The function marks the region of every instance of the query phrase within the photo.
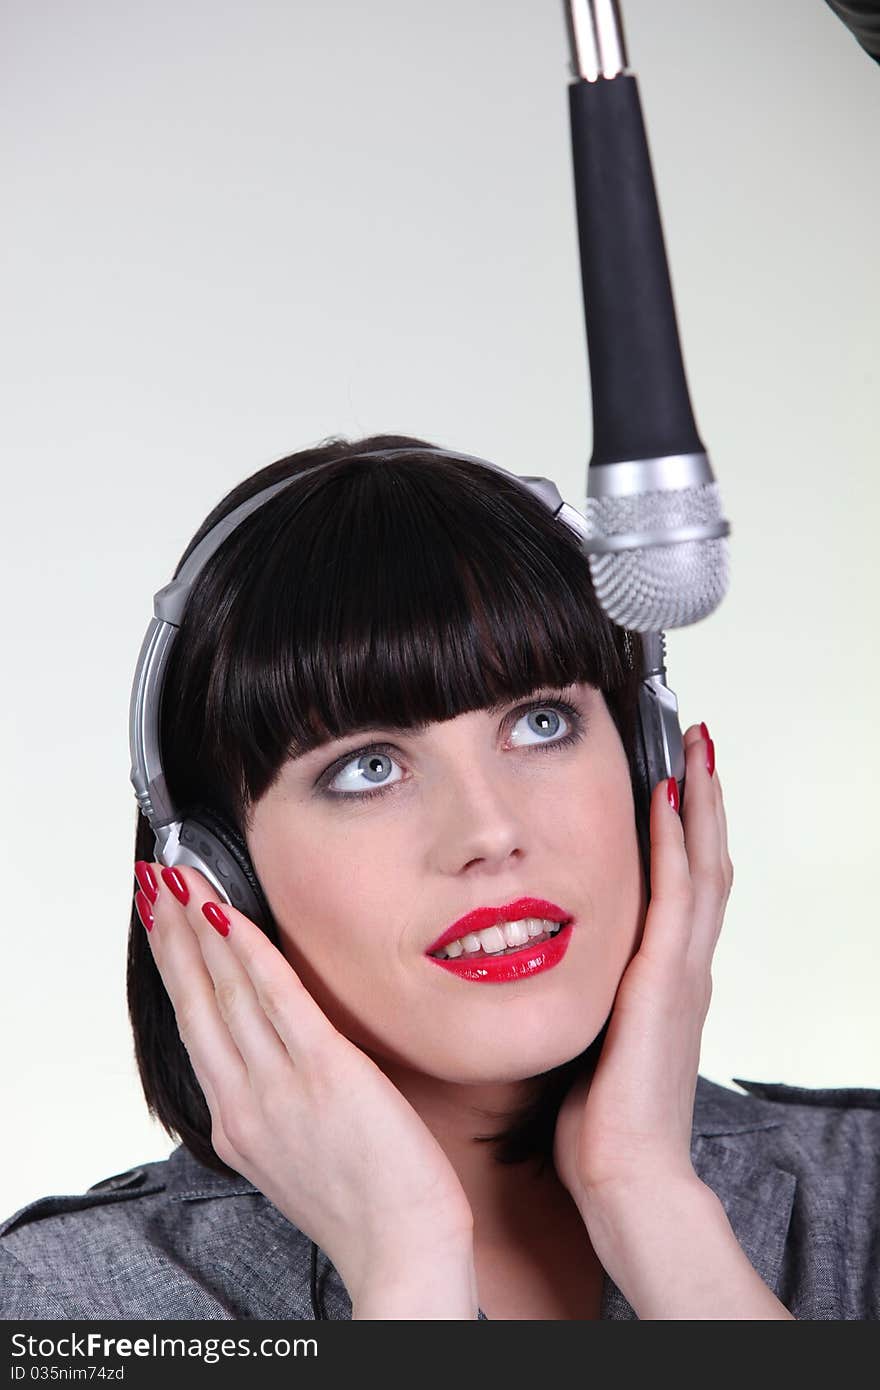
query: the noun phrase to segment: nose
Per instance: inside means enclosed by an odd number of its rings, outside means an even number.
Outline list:
[[[487,868],[506,867],[512,856],[522,854],[524,846],[524,829],[528,808],[509,779],[500,776],[497,766],[481,765],[474,756],[468,768],[455,772],[447,769],[442,808],[438,812],[436,839],[437,852],[445,871],[455,873],[482,863]]]

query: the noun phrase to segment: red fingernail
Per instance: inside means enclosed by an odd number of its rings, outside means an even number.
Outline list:
[[[229,934],[230,925],[228,920],[217,904],[211,902],[207,902],[202,905],[202,913],[215,929],[224,937]]]
[[[710,735],[707,726],[704,722],[701,722],[700,727],[701,734],[704,740],[710,741]]]
[[[160,872],[163,879],[170,890],[181,903],[185,905],[189,902],[189,891],[185,881],[175,868],[163,867]]]
[[[136,909],[143,926],[149,931],[153,928],[153,916],[151,911],[150,904],[148,900],[142,891],[138,891],[135,895],[134,900]]]
[[[715,767],[715,755],[714,744],[712,740],[708,738],[706,746],[706,763],[709,774],[713,775]]]
[[[136,861],[134,868],[134,874],[139,886],[151,904],[155,904],[158,894],[158,886],[150,865],[145,861]]]
[[[679,808],[679,796],[676,777],[671,777],[667,779],[667,795],[671,808],[677,812]]]

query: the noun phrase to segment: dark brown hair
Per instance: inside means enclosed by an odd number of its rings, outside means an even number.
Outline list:
[[[285,760],[367,724],[413,726],[524,697],[540,686],[587,682],[602,691],[628,757],[641,815],[633,756],[642,653],[640,637],[611,623],[598,604],[578,537],[522,486],[475,462],[421,452],[436,445],[408,436],[378,435],[351,442],[336,437],[266,466],[232,489],[210,513],[186,549],[174,576],[199,541],[227,513],[265,487],[326,461],[326,466],[275,495],[229,535],[199,575],[168,661],[159,736],[169,791],[178,809],[206,804],[244,834],[249,807],[269,789]],[[127,994],[138,1068],[149,1112],[205,1166],[230,1175],[211,1145],[211,1114],[179,1036],[172,1007],[138,916],[132,908],[127,959]],[[532,1080],[530,1099],[502,1133],[478,1137],[494,1144],[498,1162],[551,1161],[555,1116],[572,1080],[595,1065],[608,1022],[584,1054]],[[153,831],[138,810],[134,860],[156,858]],[[385,448],[401,450],[391,458],[362,458],[362,453]]]

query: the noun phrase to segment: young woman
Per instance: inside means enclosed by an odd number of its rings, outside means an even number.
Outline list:
[[[199,575],[169,660],[160,715],[163,766],[176,806],[207,808],[242,844],[266,908],[266,930],[224,902],[193,867],[162,868],[148,822],[139,814],[127,993],[146,1104],[179,1145],[169,1159],[124,1173],[78,1197],[41,1199],[0,1225],[4,1316],[512,1319],[876,1317],[878,1093],[749,1085],[753,1094],[736,1093],[698,1076],[701,1034],[710,1001],[712,960],[732,882],[722,791],[706,724],[686,729],[686,800],[680,816],[675,780],[642,790],[633,763],[641,638],[610,624],[597,604],[578,537],[518,485],[471,460],[429,455],[426,440],[380,435],[349,444],[336,439],[266,467],[231,492],[204,522],[180,564],[221,517],[271,483],[305,474],[240,523]]]

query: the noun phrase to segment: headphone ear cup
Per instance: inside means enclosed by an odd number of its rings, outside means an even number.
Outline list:
[[[637,719],[633,758],[634,770],[634,794],[636,825],[646,887],[649,901],[651,890],[650,863],[651,852],[650,845],[650,811],[652,792],[652,786],[642,720]]]
[[[277,947],[280,943],[278,928],[252,864],[246,843],[235,827],[221,815],[205,806],[195,806],[184,816],[179,840],[196,862],[192,866],[203,872],[202,865],[211,870],[211,874],[221,883],[230,903],[256,924]]]

